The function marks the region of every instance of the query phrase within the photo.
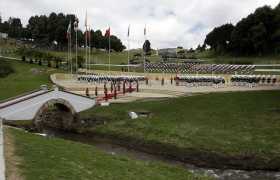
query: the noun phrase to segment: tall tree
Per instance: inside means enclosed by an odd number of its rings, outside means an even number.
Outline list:
[[[12,18],[10,17],[8,21],[9,25],[9,28],[8,33],[9,37],[16,38],[20,38],[21,36],[22,24],[20,19],[18,18]]]
[[[149,40],[145,40],[144,44],[143,45],[143,50],[146,55],[147,55],[151,53],[151,44]]]
[[[229,44],[231,40],[231,34],[234,28],[235,27],[231,24],[226,24],[216,28],[207,35],[205,40],[205,44],[209,45],[211,48],[211,49],[215,50],[215,51],[220,53],[225,52],[229,49]]]

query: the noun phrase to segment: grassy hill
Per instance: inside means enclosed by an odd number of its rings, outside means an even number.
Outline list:
[[[0,57],[0,61],[4,63],[10,63],[10,64],[13,68],[15,72],[4,78],[0,78],[0,100],[3,100],[10,97],[16,96],[20,94],[40,88],[40,85],[44,84],[48,85],[52,85],[49,79],[49,75],[53,73],[58,72],[58,70],[50,68],[25,63],[21,62],[11,61],[6,61],[5,59],[1,58]]]

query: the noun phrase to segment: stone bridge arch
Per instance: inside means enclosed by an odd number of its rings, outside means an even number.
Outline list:
[[[33,120],[33,125],[34,123],[35,127],[41,130],[45,128],[52,128],[64,130],[71,130],[78,119],[77,113],[76,111],[69,101],[66,100],[61,98],[57,98],[59,99],[53,99],[49,100],[42,105],[37,111]]]

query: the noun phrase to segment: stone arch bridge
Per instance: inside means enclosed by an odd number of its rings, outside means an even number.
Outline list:
[[[62,116],[66,116],[67,120],[71,119],[70,116],[74,117],[73,116],[80,112],[88,109],[93,107],[96,103],[95,99],[93,99],[83,96],[64,91],[60,91],[58,88],[54,88],[54,90],[49,90],[46,88],[41,88],[40,90],[36,91],[4,101],[5,102],[0,103],[0,119],[12,121],[15,120],[34,120],[35,123],[40,121],[44,118],[46,110],[56,107],[62,112]]]

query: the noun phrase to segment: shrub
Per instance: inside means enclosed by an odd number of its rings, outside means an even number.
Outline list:
[[[5,77],[12,73],[14,73],[14,70],[9,63],[4,62],[0,62],[0,78],[1,78]]]

